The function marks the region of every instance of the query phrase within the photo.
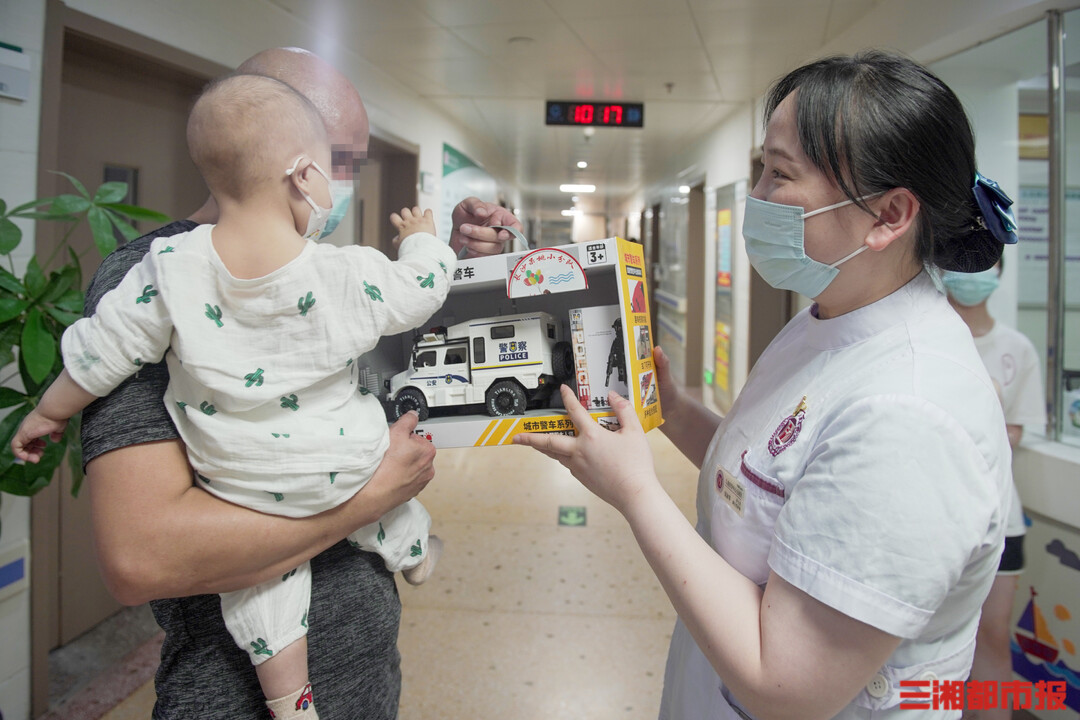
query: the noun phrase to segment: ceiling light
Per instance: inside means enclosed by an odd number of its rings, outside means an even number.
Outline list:
[[[592,184],[563,184],[559,186],[561,192],[575,193],[579,192],[584,193],[590,193],[595,192],[596,187]]]
[[[678,189],[680,193],[684,194],[688,194],[691,190],[690,186],[686,185],[680,185]]]
[[[561,215],[565,217],[570,217],[577,216],[581,214],[579,210],[575,208],[570,209],[565,209],[561,211]]]
[[[575,203],[579,201],[579,196],[575,195],[571,197],[572,202],[576,202]]]
[[[596,128],[590,126],[584,129],[584,136],[587,138],[591,137],[595,134]]]
[[[577,168],[582,169],[584,169],[588,167],[588,163],[586,161],[582,160],[577,162]]]

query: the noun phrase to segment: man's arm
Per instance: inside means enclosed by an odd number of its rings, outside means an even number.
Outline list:
[[[312,517],[293,519],[259,513],[224,501],[194,486],[182,441],[166,440],[128,446],[107,452],[90,461],[86,469],[97,552],[105,584],[118,601],[132,606],[152,599],[237,590],[282,575],[419,493],[433,477],[434,445],[412,434],[418,418],[411,412],[390,428],[391,445],[371,480],[352,499],[334,509]]]

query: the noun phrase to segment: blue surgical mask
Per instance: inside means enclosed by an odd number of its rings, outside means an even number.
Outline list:
[[[778,289],[792,290],[811,298],[821,295],[838,273],[838,266],[867,249],[865,244],[833,264],[822,263],[807,256],[804,247],[804,219],[851,204],[854,200],[848,200],[808,212],[801,207],[768,202],[747,196],[742,230],[747,253],[753,267],[769,285]]]
[[[984,271],[973,273],[965,273],[953,271],[947,271],[942,274],[942,281],[951,297],[961,305],[969,307],[978,305],[987,299],[999,285],[999,277],[997,268],[991,268]]]
[[[334,198],[331,194],[331,207],[325,208],[318,205],[311,196],[306,193],[302,193],[303,197],[312,208],[307,225],[303,238],[318,241],[322,235],[334,208]],[[312,161],[312,167],[324,177],[328,183],[332,184],[331,178],[316,162]],[[300,156],[286,172],[286,176],[291,176],[304,156]]]
[[[353,180],[331,180],[330,186],[332,201],[331,211],[320,237],[326,237],[336,229],[346,214],[354,194]]]

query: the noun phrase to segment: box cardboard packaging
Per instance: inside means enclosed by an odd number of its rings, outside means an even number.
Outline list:
[[[375,349],[360,360],[358,374],[361,391],[375,393],[384,404],[390,421],[413,408],[422,418],[415,431],[440,447],[507,445],[520,432],[575,433],[559,394],[559,384],[569,384],[598,423],[617,426],[607,398],[610,390],[630,399],[645,431],[662,423],[654,369],[642,246],[616,237],[592,242],[458,261],[446,303],[421,330],[383,338]]]

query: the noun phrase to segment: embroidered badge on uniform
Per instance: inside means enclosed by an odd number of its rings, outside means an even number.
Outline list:
[[[772,435],[768,444],[769,453],[774,457],[794,443],[800,433],[807,408],[805,395],[793,413],[782,421]]]

